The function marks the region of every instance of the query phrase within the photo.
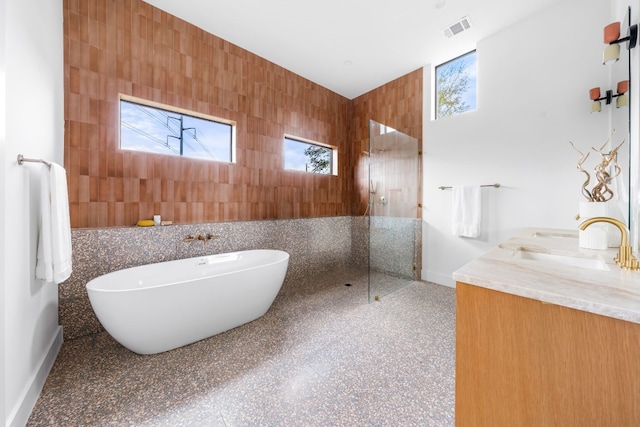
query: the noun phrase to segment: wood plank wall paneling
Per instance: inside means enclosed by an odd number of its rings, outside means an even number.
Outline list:
[[[391,127],[418,140],[418,145],[422,148],[422,108],[423,74],[422,69],[418,69],[354,99],[352,118],[350,122],[350,145],[355,183],[354,193],[352,199],[352,209],[353,215],[362,215],[367,207],[369,194],[368,165],[365,157],[362,153],[369,150],[369,119],[373,120]],[[421,194],[421,178],[418,184],[418,194]],[[419,218],[422,210],[417,209]]]
[[[131,225],[157,214],[176,223],[187,223],[351,215],[360,212],[361,201],[354,180],[361,180],[355,170],[358,160],[352,153],[359,153],[370,117],[421,139],[422,83],[419,70],[385,85],[355,100],[349,100],[247,51],[139,0],[104,0],[90,1],[64,0],[65,110],[65,167],[68,173],[71,222],[73,228]],[[237,163],[230,164],[118,150],[118,97],[119,93],[231,120],[237,122]],[[286,133],[337,146],[339,151],[339,176],[324,176],[283,170],[282,136]]]

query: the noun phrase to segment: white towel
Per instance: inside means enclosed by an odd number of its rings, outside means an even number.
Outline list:
[[[479,236],[481,227],[481,189],[479,185],[472,186],[470,185],[465,185],[461,186],[454,186],[452,190],[453,192],[453,214],[452,223],[453,227],[452,232],[456,236],[475,238]]]
[[[41,206],[40,229],[38,245],[36,269],[36,277],[50,282],[61,283],[70,277],[72,269],[72,258],[71,235],[66,176],[66,171],[62,166],[52,163],[48,171],[42,174],[41,191]]]

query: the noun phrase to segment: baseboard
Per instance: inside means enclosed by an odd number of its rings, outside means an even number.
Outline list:
[[[57,332],[52,339],[47,353],[43,359],[38,370],[34,375],[31,384],[13,415],[7,421],[7,425],[13,427],[21,427],[25,426],[41,392],[50,371],[55,361],[63,343],[63,330],[62,326],[58,326]]]
[[[455,282],[451,275],[444,274],[436,272],[422,270],[422,279],[426,281],[430,282],[449,287],[455,288]]]

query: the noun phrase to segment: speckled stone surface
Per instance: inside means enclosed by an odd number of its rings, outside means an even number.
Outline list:
[[[418,238],[416,224],[420,224],[420,220],[413,218],[381,217],[373,216],[370,220],[370,266],[372,270],[411,280],[417,280],[419,254],[416,250],[416,242],[420,242]]]
[[[72,229],[73,263],[73,272],[70,278],[59,286],[59,317],[66,341],[103,330],[91,307],[85,287],[91,279],[110,272],[139,265],[178,259],[250,249],[279,249],[290,253],[290,260],[287,276],[281,292],[297,292],[296,286],[307,286],[304,278],[317,276],[325,271],[350,267],[364,268],[361,259],[352,255],[352,217],[331,217],[303,219],[252,221],[179,225],[151,227],[119,227],[99,229]],[[209,234],[220,236],[205,243],[201,241],[184,242],[184,237]]]
[[[421,245],[422,239],[421,226],[421,219],[394,217],[369,217],[361,216],[352,218],[352,259],[357,261],[357,266],[370,266],[373,271],[411,280],[417,280],[421,265]],[[368,228],[371,223],[371,230]]]
[[[369,237],[368,233],[369,217],[365,216],[358,216],[356,217],[352,217],[352,233],[351,237],[352,243],[352,258],[356,266],[367,268],[369,261]]]
[[[103,332],[65,342],[28,423],[29,426],[258,426],[454,426],[455,316],[455,295],[453,289],[416,281],[370,305],[367,301],[367,275],[359,270],[336,270],[318,276],[310,283],[291,283],[294,292],[281,292],[267,314],[256,321],[188,346],[156,355],[140,356],[125,349]]]
[[[98,229],[72,229],[73,272],[70,278],[59,286],[59,317],[66,341],[103,330],[91,307],[85,287],[91,279],[110,272],[139,265],[213,254],[252,249],[280,249],[290,253],[289,269],[282,293],[297,292],[296,286],[307,286],[306,278],[316,276],[330,270],[349,268],[366,268],[369,264],[369,222],[367,217],[330,217],[319,218],[177,225],[162,227],[118,227]],[[420,219],[376,217],[372,221],[375,225],[372,252],[372,270],[408,280],[415,280],[421,258],[419,250],[420,234]],[[185,237],[208,233],[219,237],[204,243],[200,241],[184,242]],[[384,284],[376,288],[376,294],[386,294],[396,287]],[[399,250],[388,251],[390,246]]]
[[[474,260],[453,273],[453,278],[457,281],[524,297],[635,323],[640,323],[640,272],[620,268],[614,261],[618,248],[603,250],[584,249],[579,247],[578,230],[544,229],[532,229],[523,230],[480,257]],[[604,263],[604,269],[596,269],[586,266],[595,262]],[[544,260],[529,259],[531,254],[544,255]],[[581,265],[573,264],[581,260]],[[523,252],[529,254],[523,258]]]

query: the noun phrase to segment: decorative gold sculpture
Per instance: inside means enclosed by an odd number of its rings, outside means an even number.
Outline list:
[[[595,166],[594,170],[597,183],[589,192],[588,186],[591,180],[591,175],[583,167],[584,162],[586,161],[590,153],[586,153],[586,155],[579,151],[571,141],[569,143],[581,156],[577,164],[578,171],[583,172],[587,178],[582,187],[582,195],[590,202],[605,202],[614,198],[614,193],[609,187],[613,179],[621,173],[621,169],[617,162],[617,155],[618,151],[625,141],[624,139],[620,144],[608,153],[603,152],[605,148],[609,144],[615,132],[615,129],[609,138],[605,142],[600,149],[591,148],[601,156],[601,162]]]

